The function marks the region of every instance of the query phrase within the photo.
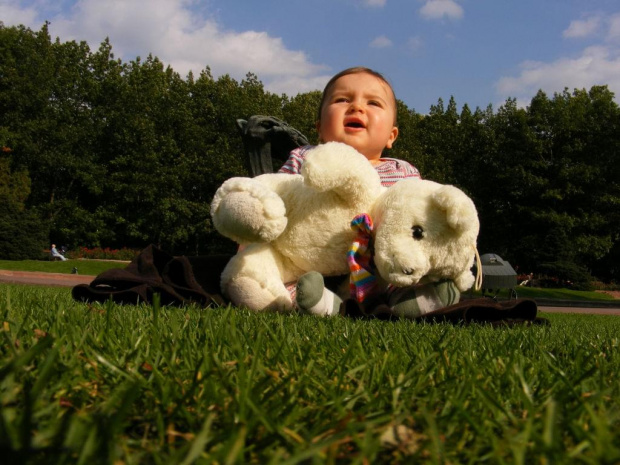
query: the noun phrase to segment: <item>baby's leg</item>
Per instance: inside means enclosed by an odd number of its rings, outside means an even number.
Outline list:
[[[416,318],[432,311],[458,303],[460,297],[460,293],[453,281],[448,280],[422,285],[397,288],[391,289],[388,299],[388,304],[396,316],[407,318]]]
[[[297,283],[296,292],[296,306],[301,312],[322,316],[331,316],[338,315],[342,300],[334,293],[325,287],[323,277],[320,273],[312,271],[305,274],[300,277]]]

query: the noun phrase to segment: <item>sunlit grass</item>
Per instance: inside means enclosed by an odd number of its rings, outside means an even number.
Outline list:
[[[0,381],[0,447],[17,463],[143,463],[284,463],[345,461],[376,463],[380,462],[519,463],[613,463],[620,460],[620,383],[616,382],[620,366],[620,318],[612,316],[548,315],[552,326],[497,328],[476,325],[467,327],[411,322],[358,321],[344,318],[325,319],[296,315],[258,314],[230,307],[211,309],[150,306],[87,305],[72,301],[68,289],[0,285],[1,356]]]
[[[603,293],[591,291],[580,291],[562,288],[537,288],[531,287],[519,286],[514,289],[518,298],[538,299],[543,298],[552,299],[589,301],[604,300],[604,301],[615,300],[612,296]],[[506,299],[511,297],[511,293],[510,289],[501,289],[496,297]],[[481,292],[466,291],[465,295],[469,295],[479,297]],[[494,293],[487,292],[487,295],[494,295]]]
[[[70,274],[75,267],[79,274],[88,275],[97,275],[104,271],[114,268],[125,268],[129,262],[104,261],[94,260],[78,260],[56,261],[32,260],[10,261],[12,260],[0,260],[0,270],[63,273]]]

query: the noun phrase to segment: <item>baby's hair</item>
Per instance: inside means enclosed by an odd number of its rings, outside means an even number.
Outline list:
[[[318,120],[321,121],[321,112],[326,100],[327,94],[330,89],[338,79],[346,75],[364,73],[374,76],[383,82],[389,88],[393,98],[394,112],[394,126],[397,126],[397,106],[395,93],[392,86],[382,74],[376,71],[366,67],[359,66],[357,67],[351,67],[339,72],[330,79],[326,85],[322,93],[320,105],[318,111]]]

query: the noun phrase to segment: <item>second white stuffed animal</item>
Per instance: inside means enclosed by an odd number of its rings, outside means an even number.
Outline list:
[[[470,288],[475,280],[471,270],[476,252],[476,242],[479,231],[479,221],[474,202],[459,189],[453,186],[439,184],[432,181],[415,179],[405,179],[393,185],[375,201],[370,213],[374,223],[373,239],[374,261],[378,275],[389,284],[399,287],[451,279],[461,292]]]

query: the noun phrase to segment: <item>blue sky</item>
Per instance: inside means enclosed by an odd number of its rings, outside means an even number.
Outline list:
[[[250,71],[255,73],[270,91],[290,95],[322,88],[331,75],[349,66],[364,65],[382,72],[394,86],[397,95],[408,107],[425,114],[441,97],[446,101],[453,95],[459,107],[466,103],[473,108],[492,104],[496,110],[509,97],[516,97],[520,106],[526,106],[539,88],[551,95],[564,89],[589,88],[593,85],[607,84],[614,93],[620,93],[620,2],[614,0],[199,0],[0,0],[0,20],[6,25],[23,24],[37,31],[46,19],[51,22],[50,33],[61,40],[86,40],[94,51],[108,35],[116,55],[126,61],[152,53],[184,76],[190,69],[197,73],[209,65],[215,77],[226,73],[240,80]]]

